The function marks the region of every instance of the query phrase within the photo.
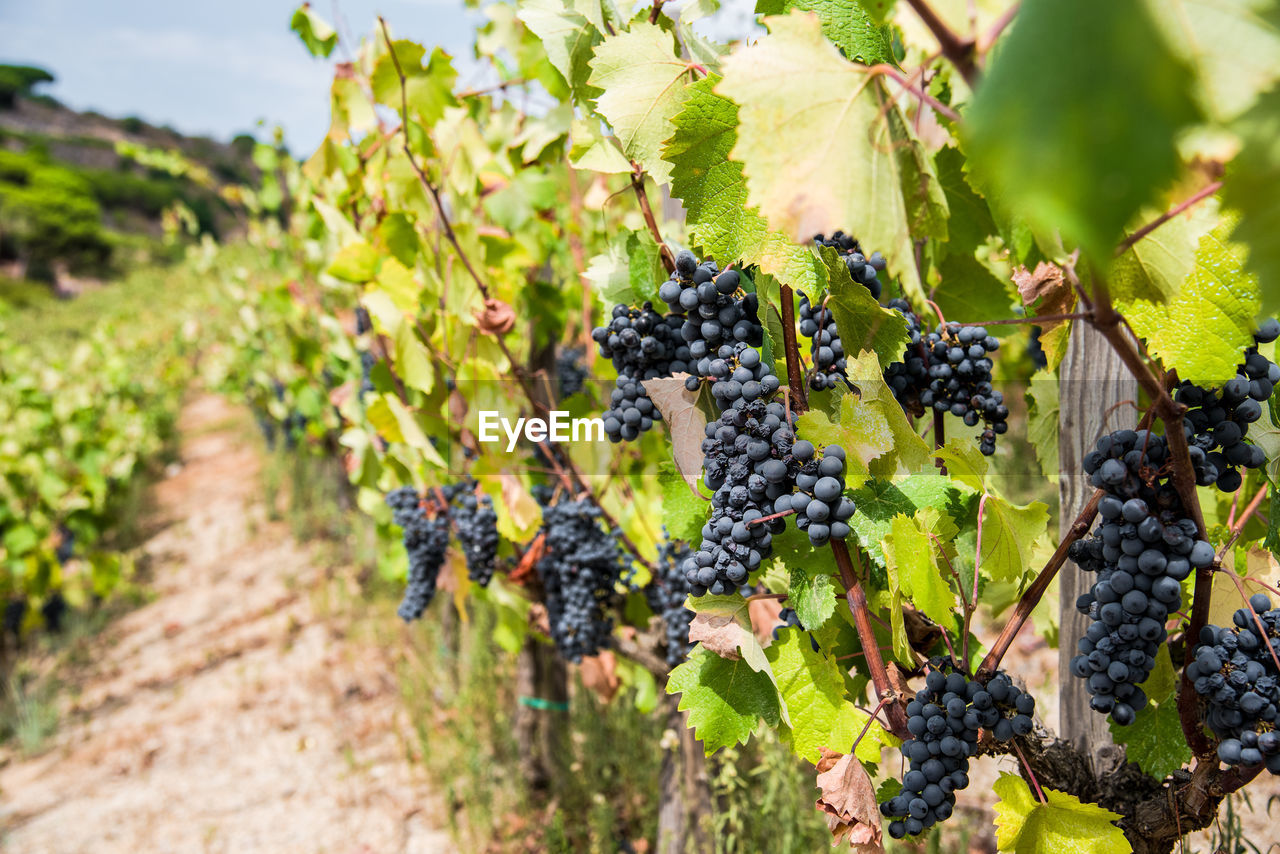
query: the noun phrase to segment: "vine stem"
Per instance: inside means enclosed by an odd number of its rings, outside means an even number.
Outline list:
[[[937,40],[943,54],[954,66],[971,89],[975,88],[978,75],[978,70],[974,59],[976,45],[973,39],[963,39],[950,29],[924,0],[906,0]]]
[[[793,293],[790,285],[782,284],[780,290],[780,310],[788,379],[790,394],[794,402],[794,410],[799,413],[808,409],[807,396],[803,383],[803,375],[801,370],[796,336]]]
[[[1199,202],[1217,192],[1223,185],[1223,181],[1219,180],[1211,183],[1187,199],[1162,214],[1154,220],[1138,229],[1118,245],[1116,252],[1117,256],[1122,254],[1157,228],[1190,208]]]
[[[644,172],[639,163],[632,161],[631,185],[637,198],[646,225],[659,247],[660,254],[664,267],[669,274],[675,271],[675,261],[674,254],[664,241],[661,234],[644,186]]]
[[[830,544],[846,593],[846,597],[865,656],[877,697],[881,702],[894,699],[895,694],[871,624],[866,596],[856,574],[850,553],[843,540],[831,539]],[[906,717],[902,706],[896,702],[888,702],[887,714],[892,734],[904,739],[909,738],[910,734],[906,727]]]
[[[872,723],[878,721],[878,716],[880,712],[886,705],[889,701],[889,697],[881,698],[874,710],[870,712],[868,719],[858,736],[854,740],[849,752],[854,753],[862,739],[869,730]]]
[[[1031,324],[1035,324],[1082,319],[1091,319],[1093,315],[1089,312],[1072,312],[1064,313],[991,320],[962,324],[967,327]]]
[[[1269,493],[1268,487],[1263,486],[1237,518],[1229,522],[1230,537],[1218,552],[1217,561],[1220,563],[1226,554],[1239,538],[1245,526],[1249,520],[1256,512],[1262,501]]]
[[[1048,803],[1036,776],[1022,750],[1016,741],[1010,742],[1022,763],[1025,770],[1039,801],[1043,805]]]
[[[1098,489],[1094,493],[1071,525],[1066,535],[1037,577],[1018,602],[1014,614],[1006,624],[978,669],[977,678],[984,681],[994,675],[1004,655],[1024,624],[1047,590],[1051,582],[1066,560],[1070,546],[1088,532],[1098,511],[1098,505],[1105,494],[1104,490]]]

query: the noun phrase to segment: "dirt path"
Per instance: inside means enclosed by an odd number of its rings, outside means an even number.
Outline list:
[[[0,849],[17,852],[452,852],[439,804],[406,756],[414,735],[401,707],[392,663],[385,652],[348,637],[343,619],[318,612],[316,595],[327,583],[318,560],[290,537],[283,523],[269,522],[263,502],[257,444],[246,440],[245,415],[215,396],[195,399],[183,413],[181,465],[158,485],[156,498],[166,525],[145,547],[152,560],[154,601],[110,625],[95,647],[94,660],[75,697],[64,704],[61,727],[48,750],[32,759],[0,754]]]

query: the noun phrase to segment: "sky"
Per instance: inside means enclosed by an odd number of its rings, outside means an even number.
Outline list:
[[[285,128],[286,142],[295,155],[306,156],[319,144],[328,126],[328,93],[333,61],[342,57],[340,47],[329,60],[311,58],[288,25],[298,0],[18,0],[0,0],[0,63],[38,65],[51,71],[58,80],[40,89],[75,109],[92,109],[116,118],[135,114],[154,124],[171,126],[184,133],[226,140],[245,131],[266,139],[276,123]],[[336,8],[345,24],[339,34],[356,39],[372,31],[376,14],[383,14],[395,35],[443,47],[459,59],[469,58],[474,27],[483,17],[453,0],[313,0],[315,11],[333,22]],[[463,85],[467,82],[467,62],[458,62]]]

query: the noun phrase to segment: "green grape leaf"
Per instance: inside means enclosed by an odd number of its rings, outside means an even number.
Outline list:
[[[1147,774],[1162,780],[1190,761],[1192,753],[1183,736],[1176,703],[1176,688],[1178,677],[1172,665],[1168,647],[1161,647],[1156,657],[1156,666],[1148,680],[1143,686],[1151,702],[1137,713],[1134,722],[1127,726],[1118,726],[1112,720],[1109,726],[1115,743],[1124,745],[1127,760],[1136,764]]]
[[[897,66],[892,49],[892,30],[882,19],[874,19],[860,0],[758,0],[755,12],[760,15],[782,15],[794,10],[817,13],[823,33],[847,58],[870,66],[882,63]]]
[[[309,2],[304,2],[293,14],[290,24],[290,29],[297,34],[310,54],[317,57],[328,58],[337,45],[338,37],[334,27],[314,12]]]
[[[778,638],[766,651],[778,684],[778,692],[792,722],[785,736],[795,754],[816,765],[823,747],[845,753],[867,719],[845,695],[845,681],[835,661],[813,649],[809,634],[795,628],[779,629]],[[859,757],[870,756],[866,761],[879,762],[883,729],[873,723],[857,752]]]
[[[612,139],[606,138],[602,133],[598,122],[590,122],[574,120],[571,127],[571,137],[573,144],[570,153],[570,163],[576,169],[593,171],[608,174],[629,174],[632,170],[631,165]]]
[[[378,59],[369,80],[376,100],[400,113],[406,103],[412,119],[423,127],[430,127],[440,120],[446,108],[458,105],[451,91],[457,77],[450,56],[440,48],[436,48],[424,66],[425,47],[409,40],[394,40],[391,46],[405,80],[402,92],[400,77],[390,51],[384,52]],[[422,147],[419,140],[414,140],[415,147]]]
[[[517,16],[542,42],[549,61],[560,74],[579,104],[584,104],[598,92],[588,84],[593,49],[603,40],[602,32],[591,24],[587,18],[564,0],[524,0],[521,4]]]
[[[1055,478],[1059,473],[1059,417],[1060,407],[1058,378],[1054,371],[1047,368],[1037,371],[1030,379],[1025,392],[1028,406],[1027,425],[1027,440],[1032,446],[1044,475]]]
[[[751,202],[758,206],[770,225],[797,240],[842,229],[856,235],[869,250],[880,250],[893,261],[904,290],[919,302],[925,295],[913,259],[913,239],[946,238],[946,200],[920,147],[895,102],[865,68],[849,62],[823,36],[818,17],[796,12],[766,19],[772,34],[724,59],[724,77],[715,90],[739,104],[740,133],[731,155],[743,163]]]
[[[929,529],[918,520],[903,514],[898,514],[890,522],[890,531],[882,540],[882,547],[891,577],[895,577],[902,592],[918,609],[935,622],[945,625],[951,624],[955,607],[955,596],[949,580],[939,563],[939,551],[929,535]]]
[[[377,251],[368,243],[362,240],[347,245],[338,251],[326,270],[328,274],[350,282],[363,283],[373,279],[377,272],[380,257]]]
[[[762,672],[769,678],[773,678],[764,650],[754,633],[747,598],[736,595],[709,595],[689,599],[688,607],[697,613],[689,625],[689,642],[700,642],[702,649],[728,658],[742,658],[752,669]]]
[[[1233,377],[1246,349],[1253,344],[1254,318],[1260,306],[1256,278],[1243,270],[1246,251],[1241,245],[1228,242],[1226,238],[1234,224],[1231,217],[1225,217],[1219,226],[1201,238],[1195,257],[1195,267],[1175,296],[1163,305],[1136,299],[1122,308],[1135,333],[1147,341],[1150,351],[1162,361],[1166,368],[1177,368],[1180,378],[1208,385],[1220,384]],[[1187,335],[1187,329],[1196,329],[1196,336]]]
[[[606,38],[596,49],[591,64],[590,84],[603,90],[597,101],[597,109],[610,123],[626,156],[640,164],[657,184],[667,183],[671,178],[670,164],[661,159],[661,146],[673,133],[672,119],[680,110],[689,96],[688,84],[692,82],[694,72],[691,64],[678,57],[671,35],[655,25],[642,22],[632,24],[628,32]]]
[[[707,515],[709,504],[692,493],[688,485],[674,464],[670,462],[664,462],[657,468],[662,487],[664,528],[673,540],[682,540],[695,546],[701,541],[701,529]]]
[[[881,306],[863,284],[853,282],[843,258],[834,248],[820,247],[819,251],[830,283],[828,307],[832,310],[845,353],[852,354],[868,350],[875,352],[881,366],[901,361],[905,347],[909,341],[906,319],[901,312]]]
[[[1195,268],[1197,248],[1204,234],[1212,228],[1217,219],[1217,206],[1206,200],[1186,214],[1169,220],[1142,238],[1114,261],[1108,279],[1108,286],[1114,301],[1121,302],[1142,299],[1152,302],[1163,302],[1176,296],[1182,285]]]
[[[881,543],[892,529],[892,519],[899,515],[913,516],[918,508],[916,504],[900,489],[889,480],[872,479],[851,494],[856,506],[856,514],[848,520],[853,533],[859,543],[874,563],[882,568],[886,568],[886,557]]]
[[[666,276],[657,244],[647,232],[624,230],[616,233],[611,240],[606,251],[592,258],[584,275],[594,287],[607,313],[616,304],[636,305],[653,298],[657,287]]]
[[[761,718],[768,726],[777,727],[781,722],[781,707],[777,689],[767,676],[754,670],[743,660],[725,659],[698,646],[691,651],[687,660],[675,668],[669,675],[666,688],[667,694],[681,694],[678,709],[689,712],[689,722],[708,756],[723,747],[747,742]]]
[[[787,605],[795,610],[802,626],[809,631],[819,628],[834,614],[837,602],[837,591],[830,575],[826,574],[811,574],[799,566],[792,566],[790,570],[790,583],[788,591]]]
[[[857,390],[858,401],[862,406],[870,407],[887,426],[892,439],[892,453],[882,455],[868,463],[870,473],[878,477],[918,473],[930,469],[932,462],[929,447],[915,432],[904,411],[883,379],[883,374],[877,357],[871,351],[863,351],[856,356],[846,348],[846,373]]]
[[[1039,229],[1059,229],[1064,240],[1079,246],[1098,263],[1109,259],[1122,229],[1154,191],[1174,179],[1180,165],[1174,137],[1200,119],[1189,91],[1191,76],[1183,64],[1171,55],[1141,4],[1084,0],[1073,4],[1034,3],[1023,6],[1013,27],[996,53],[967,112],[966,148],[975,173],[998,190],[1002,202]],[[1083,54],[1080,45],[1093,47]]]
[[[1209,116],[1219,122],[1226,122],[1248,109],[1260,93],[1268,90],[1280,77],[1280,33],[1262,15],[1270,4],[1256,0],[1147,0],[1151,15],[1173,52],[1196,71],[1194,83],[1200,105]]]
[[[1280,231],[1280,207],[1275,202],[1275,188],[1280,181],[1280,86],[1268,93],[1233,125],[1242,140],[1242,147],[1230,165],[1222,192],[1224,203],[1242,214],[1231,238],[1249,246],[1247,266],[1261,281],[1262,309],[1269,314],[1280,313],[1280,242],[1274,238]]]
[[[722,263],[739,259],[777,277],[780,281],[815,294],[826,282],[826,271],[810,250],[769,229],[765,220],[749,202],[741,164],[729,156],[737,140],[738,106],[712,90],[720,78],[712,75],[689,86],[687,103],[673,119],[675,132],[663,149],[663,156],[671,165],[671,194],[683,202],[691,242]]]
[[[1083,803],[1070,794],[1046,788],[1044,792],[1046,803],[1040,803],[1025,781],[1016,775],[1003,772],[992,788],[1000,800],[994,805],[998,850],[1018,854],[1126,854],[1132,850],[1122,831],[1112,823],[1122,816],[1093,804]]]

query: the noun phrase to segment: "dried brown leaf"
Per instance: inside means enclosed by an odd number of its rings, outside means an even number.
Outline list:
[[[517,566],[508,576],[508,580],[514,584],[523,585],[533,573],[535,565],[546,554],[546,535],[543,531],[537,535],[523,554]]]
[[[751,630],[731,614],[698,612],[689,625],[689,644],[701,642],[704,648],[724,658],[735,660],[741,658],[740,648],[750,635]]]
[[[606,704],[612,701],[620,686],[620,682],[617,672],[617,661],[613,651],[605,650],[595,656],[587,657],[582,660],[580,667],[580,675],[584,686],[593,692]]]
[[[878,805],[870,778],[861,764],[853,755],[836,754],[823,748],[823,758],[819,762],[816,783],[822,793],[816,803],[817,808],[823,813],[836,843],[847,841],[852,848],[862,854],[883,854],[883,844]]]
[[[697,405],[699,392],[686,389],[685,381],[689,375],[684,372],[668,378],[645,380],[642,384],[653,403],[662,414],[671,434],[674,461],[684,480],[694,494],[701,497],[697,487],[702,475],[703,454],[700,446],[705,437],[706,416]]]
[[[749,600],[748,609],[754,633],[762,646],[767,646],[772,640],[774,630],[784,622],[780,619],[781,603],[776,599],[767,598]]]
[[[477,325],[482,333],[492,335],[505,335],[514,327],[515,317],[513,308],[503,301],[493,298],[485,299],[483,310],[476,313]]]

